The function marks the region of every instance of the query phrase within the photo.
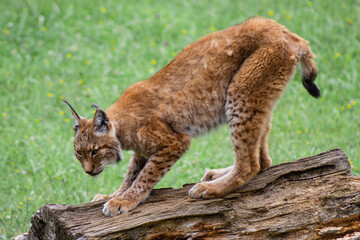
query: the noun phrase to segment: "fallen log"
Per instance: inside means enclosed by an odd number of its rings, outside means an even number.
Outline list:
[[[105,201],[78,205],[69,205],[47,204],[39,209],[31,220],[31,228],[25,238],[30,239],[179,239],[332,239],[336,238],[349,239],[360,239],[360,179],[353,176],[350,171],[351,166],[346,156],[341,149],[335,149],[317,155],[273,166],[259,174],[247,184],[222,198],[214,199],[193,199],[188,196],[188,191],[193,184],[187,185],[180,189],[159,189],[153,190],[148,200],[129,213],[110,218],[103,215],[101,210]]]

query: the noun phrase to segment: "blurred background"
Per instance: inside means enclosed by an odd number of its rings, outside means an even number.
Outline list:
[[[60,100],[64,97],[71,102],[78,113],[90,119],[94,114],[90,106],[94,101],[105,110],[133,83],[146,79],[162,68],[187,45],[205,35],[238,24],[252,16],[262,16],[274,19],[307,40],[316,56],[319,73],[316,83],[323,93],[321,99],[314,99],[303,89],[299,70],[289,85],[274,110],[273,127],[269,141],[271,156],[274,164],[290,161],[339,147],[346,153],[353,167],[353,174],[359,177],[360,107],[359,78],[360,34],[359,30],[360,10],[360,1],[350,0],[336,1],[282,1],[278,0],[208,1],[203,0],[169,1],[104,1],[66,0],[60,1],[38,0],[0,0],[0,138],[1,146],[0,163],[1,167],[0,204],[0,239],[6,239],[29,230],[31,216],[45,203],[76,204],[89,202],[96,193],[110,194],[121,184],[131,153],[125,153],[125,161],[114,167],[110,167],[99,177],[94,179],[83,173],[81,166],[73,157],[73,133],[71,112]],[[226,167],[233,163],[233,154],[228,126],[224,126],[193,141],[190,149],[157,186],[178,188],[184,184],[199,181],[206,169]]]

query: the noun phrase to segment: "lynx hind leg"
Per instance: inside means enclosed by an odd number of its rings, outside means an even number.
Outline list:
[[[229,172],[232,168],[234,166],[231,166],[226,168],[220,169],[212,169],[207,171],[204,175],[201,180],[202,182],[207,181],[211,181],[223,176]]]
[[[260,171],[262,171],[266,169],[271,166],[272,161],[269,154],[268,147],[268,136],[271,129],[271,119],[272,118],[268,119],[268,122],[265,127],[261,141],[260,150]]]
[[[286,49],[278,48],[269,48],[261,48],[257,50],[249,57],[245,61],[230,83],[227,94],[226,112],[231,131],[232,141],[235,154],[235,158],[233,168],[225,175],[212,181],[199,183],[194,186],[189,192],[192,197],[197,198],[202,197],[207,198],[220,197],[244,184],[258,173],[261,168],[261,156],[264,157],[264,167],[270,163],[268,156],[266,141],[268,130],[268,124],[273,106],[280,96],[296,67],[296,62],[294,57],[289,55]]]

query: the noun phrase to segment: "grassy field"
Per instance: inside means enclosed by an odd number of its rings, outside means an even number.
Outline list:
[[[7,239],[28,230],[31,216],[45,203],[79,204],[90,201],[96,193],[108,194],[115,190],[121,183],[131,153],[125,153],[125,161],[118,166],[109,168],[99,177],[94,179],[83,173],[80,165],[73,157],[73,142],[72,119],[68,107],[59,100],[65,96],[81,115],[91,118],[93,114],[90,104],[94,101],[106,110],[129,85],[149,77],[165,65],[188,44],[207,34],[241,22],[252,16],[265,16],[276,20],[309,41],[316,58],[319,71],[317,83],[322,92],[321,99],[314,99],[302,87],[299,71],[287,88],[274,111],[273,128],[270,137],[270,151],[274,164],[293,160],[341,146],[350,159],[355,175],[359,175],[360,161],[360,91],[358,65],[360,61],[360,1],[249,1],[88,1],[83,0],[73,1],[22,0],[12,1],[0,0],[0,134],[1,148],[0,163],[1,167],[0,204],[0,238]],[[224,167],[232,164],[233,156],[228,127],[225,126],[193,141],[190,149],[156,187],[180,187],[186,183],[199,181],[206,168]]]

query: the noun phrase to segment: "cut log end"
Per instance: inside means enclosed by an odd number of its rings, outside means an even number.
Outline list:
[[[188,184],[180,189],[159,189],[153,190],[147,201],[129,213],[110,218],[103,215],[101,210],[105,201],[78,205],[67,205],[47,204],[39,209],[37,213],[31,218],[31,227],[25,239],[204,239],[330,239],[334,238],[353,239],[360,239],[360,179],[353,176],[350,171],[351,166],[346,156],[341,149],[335,149],[317,155],[273,166],[260,173],[244,186],[222,198],[212,199],[191,199],[188,195],[188,191],[193,184]]]

